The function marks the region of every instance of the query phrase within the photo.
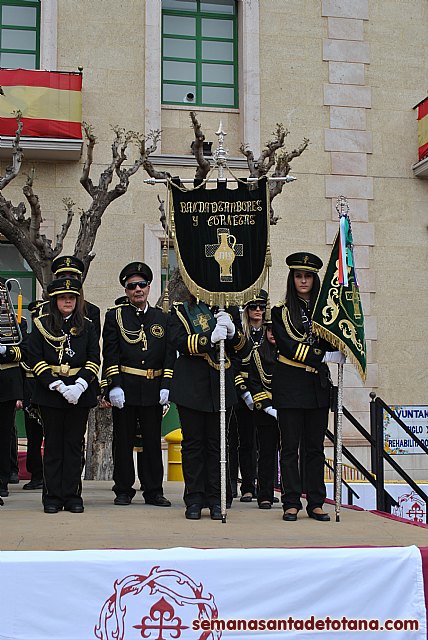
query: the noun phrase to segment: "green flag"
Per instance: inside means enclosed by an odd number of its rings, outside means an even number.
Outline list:
[[[367,370],[367,358],[364,325],[364,318],[354,264],[352,234],[349,218],[347,214],[341,217],[340,227],[335,239],[327,268],[312,316],[313,332],[324,338],[345,354],[348,358],[357,368],[361,378],[365,383]]]

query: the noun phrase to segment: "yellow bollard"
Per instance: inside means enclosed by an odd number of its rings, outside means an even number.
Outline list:
[[[181,448],[182,434],[181,428],[178,428],[165,435],[164,438],[168,443],[168,472],[167,477],[168,481],[183,481]]]

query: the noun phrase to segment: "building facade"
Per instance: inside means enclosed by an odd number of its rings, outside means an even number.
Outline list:
[[[82,118],[93,125],[98,139],[92,169],[94,181],[111,159],[112,124],[137,131],[163,130],[155,160],[156,167],[187,178],[194,175],[195,162],[191,152],[190,108],[196,110],[207,140],[217,144],[215,135],[221,119],[234,172],[246,176],[245,161],[238,148],[245,142],[257,156],[279,121],[289,129],[286,148],[297,147],[305,136],[311,139],[310,147],[291,166],[295,178],[274,201],[275,212],[282,219],[271,230],[273,264],[270,281],[272,303],[284,296],[285,255],[301,248],[319,254],[326,263],[337,227],[336,199],[340,194],[348,198],[355,242],[355,254],[366,321],[368,352],[368,378],[364,386],[351,365],[345,365],[345,405],[367,427],[370,391],[374,391],[390,405],[428,405],[426,318],[428,314],[428,186],[423,167],[415,176],[418,144],[415,105],[426,96],[428,5],[426,0],[118,0],[16,0],[0,2],[2,13],[1,66],[70,71],[83,67]],[[88,298],[105,310],[121,292],[117,274],[127,261],[143,259],[154,268],[153,303],[160,293],[162,228],[160,224],[157,196],[166,199],[165,187],[145,185],[146,174],[141,169],[132,179],[128,192],[107,208],[95,245],[96,256],[84,287]],[[36,148],[30,161],[24,161],[24,171],[33,163],[36,168],[34,188],[42,205],[45,232],[53,238],[64,222],[63,197],[70,197],[80,208],[88,207],[88,196],[79,183],[84,157],[76,159],[51,149],[49,153]],[[403,464],[425,479],[428,474],[426,456],[407,456]],[[365,444],[350,425],[345,423],[345,440],[368,460]],[[17,272],[12,249],[2,244],[0,270]],[[7,189],[7,197],[19,202],[24,178],[21,174]],[[77,212],[63,250],[72,252],[78,228]],[[12,49],[10,30],[15,29]],[[2,149],[4,171],[6,149]]]

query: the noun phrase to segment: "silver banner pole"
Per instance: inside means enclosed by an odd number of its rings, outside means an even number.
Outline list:
[[[338,386],[337,409],[336,434],[335,443],[336,450],[335,453],[335,460],[336,464],[335,469],[335,506],[336,522],[340,522],[340,513],[342,497],[342,458],[343,438],[342,429],[343,407],[343,364],[338,364]]]

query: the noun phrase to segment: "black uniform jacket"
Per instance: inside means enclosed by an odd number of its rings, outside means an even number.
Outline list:
[[[277,362],[266,361],[261,355],[260,348],[257,347],[252,350],[249,366],[249,377],[248,382],[254,403],[254,417],[257,425],[272,424],[272,417],[263,410],[268,407],[272,407],[272,375]],[[270,345],[272,352],[276,354],[276,349],[274,345]]]
[[[23,400],[23,381],[20,367],[20,363],[27,355],[28,338],[27,333],[27,323],[23,317],[20,326],[23,340],[18,346],[7,346],[5,354],[0,356],[0,402],[4,402],[12,400]]]
[[[199,333],[195,332],[189,320],[184,307],[182,303],[174,303],[171,312],[169,327],[169,342],[172,348],[180,353],[175,363],[170,395],[170,400],[179,405],[203,412],[218,412],[220,408],[220,381],[218,345],[211,346],[211,329],[207,327]],[[247,341],[241,330],[235,314],[230,313],[236,329],[234,338],[225,340],[225,352],[227,356],[225,383],[226,407],[232,406],[237,400],[235,388],[234,372],[238,369],[239,364],[235,367],[231,362],[247,349]]]
[[[125,303],[111,308],[106,313],[103,332],[103,377],[106,381],[108,390],[120,386],[124,391],[126,404],[133,406],[152,406],[159,403],[159,393],[161,388],[169,389],[176,355],[174,350],[167,351],[167,323],[168,317],[161,309],[148,306],[145,313],[130,303]]]
[[[32,369],[35,376],[35,384],[31,403],[49,407],[62,408],[73,406],[68,403],[59,392],[50,390],[49,385],[56,380],[60,379],[67,385],[73,385],[78,377],[83,378],[89,385],[87,390],[79,397],[78,406],[87,407],[97,406],[98,383],[97,378],[100,365],[100,354],[98,337],[94,325],[90,320],[85,318],[84,329],[79,335],[75,335],[69,321],[64,321],[63,332],[69,336],[70,348],[74,355],[67,354],[68,344],[67,340],[63,343],[62,358],[61,357],[60,343],[57,337],[51,335],[46,326],[47,315],[42,315],[33,320],[33,328],[29,340],[29,353],[28,364]],[[59,371],[61,364],[63,370]]]
[[[249,381],[250,369],[250,364],[252,357],[252,351],[257,348],[264,338],[264,328],[262,327],[256,330],[251,329],[250,337],[245,348],[240,354],[240,358],[234,360],[235,374],[235,386],[239,400],[238,407],[239,408],[246,406],[244,401],[242,399],[242,395],[247,392],[251,392]]]
[[[278,351],[278,361],[273,372],[272,387],[273,407],[278,409],[285,408],[299,408],[306,409],[328,407],[330,402],[330,382],[328,366],[321,362],[326,351],[335,351],[334,347],[324,340],[313,335],[315,342],[311,345],[308,340],[307,334],[300,332],[292,325],[288,310],[284,303],[272,308],[272,325]],[[305,311],[309,318],[309,311],[306,307]],[[303,300],[300,304],[305,304]],[[284,362],[284,357],[288,362]]]
[[[101,327],[100,312],[100,308],[86,300],[85,301],[84,315],[90,320],[91,320],[95,328],[99,340],[101,336]],[[49,304],[49,300],[48,300],[38,306],[38,316],[46,314],[49,308],[47,305]]]

